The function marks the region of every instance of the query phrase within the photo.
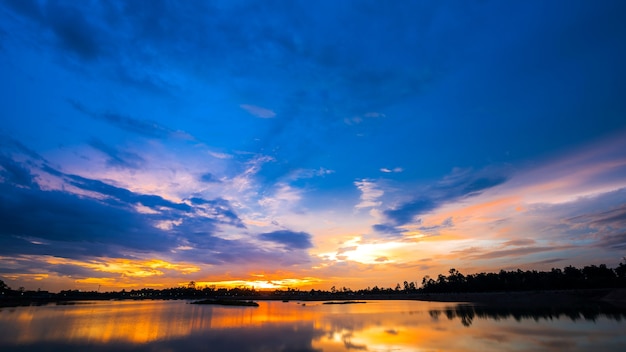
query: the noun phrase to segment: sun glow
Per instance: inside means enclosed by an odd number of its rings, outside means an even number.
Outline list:
[[[234,280],[206,281],[199,281],[195,282],[196,288],[209,287],[233,289],[231,288],[246,288],[258,290],[267,290],[295,288],[299,288],[305,286],[309,286],[320,282],[323,280],[311,277],[306,277],[300,279],[290,278],[284,279]],[[179,283],[180,286],[186,286],[190,284],[186,282],[184,283]]]

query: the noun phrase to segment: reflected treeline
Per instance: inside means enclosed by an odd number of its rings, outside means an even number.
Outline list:
[[[595,321],[600,318],[605,318],[618,321],[626,320],[626,309],[601,302],[597,302],[590,304],[571,306],[496,306],[482,305],[460,304],[442,309],[429,311],[429,315],[434,319],[438,319],[442,315],[446,317],[450,320],[459,319],[464,326],[471,326],[475,318],[484,319],[502,320],[512,318],[518,321],[529,319],[537,320],[558,320],[564,318],[568,318],[573,321],[583,320],[590,321]]]

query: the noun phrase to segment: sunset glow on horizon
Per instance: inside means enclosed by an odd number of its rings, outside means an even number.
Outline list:
[[[104,291],[184,286],[193,281],[197,287],[249,287],[262,290],[391,287],[457,269],[464,274],[492,271],[606,264],[614,268],[626,255],[626,64],[625,1],[394,3],[359,1],[331,2],[179,1],[0,1],[0,105],[0,277],[9,287],[55,291],[72,289]]]

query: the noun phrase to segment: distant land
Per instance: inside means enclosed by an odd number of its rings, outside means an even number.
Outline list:
[[[549,271],[521,270],[507,271],[502,270],[496,273],[483,273],[464,275],[455,269],[450,269],[447,275],[441,274],[436,278],[424,277],[419,287],[413,282],[404,281],[403,285],[397,284],[394,289],[375,286],[358,290],[354,290],[344,287],[337,289],[334,285],[329,291],[319,290],[302,291],[297,289],[262,291],[249,287],[226,288],[204,287],[200,288],[192,281],[183,286],[159,290],[146,288],[137,290],[109,292],[65,290],[55,293],[44,291],[28,291],[21,288],[13,290],[0,279],[0,306],[19,306],[40,305],[53,303],[64,304],[77,301],[98,300],[131,300],[154,299],[168,300],[172,299],[195,300],[202,304],[224,304],[241,305],[241,302],[257,300],[271,300],[332,301],[343,304],[360,302],[354,300],[411,300],[476,303],[494,305],[509,305],[532,306],[544,305],[557,306],[582,305],[592,302],[601,302],[626,308],[626,264],[621,263],[615,268],[609,268],[604,264],[597,266],[593,265],[577,268],[570,266],[560,269],[553,268]]]

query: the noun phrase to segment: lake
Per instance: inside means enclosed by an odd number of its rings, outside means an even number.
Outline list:
[[[112,301],[82,302],[72,305],[54,305],[6,308],[0,308],[0,351],[127,351],[328,351],[538,351],[626,351],[626,314],[597,308],[561,311],[547,309],[528,311],[516,309],[494,309],[466,304],[412,301],[369,301],[365,304],[326,305],[321,302],[301,302],[259,301],[259,307],[241,307],[188,304],[184,301]]]

